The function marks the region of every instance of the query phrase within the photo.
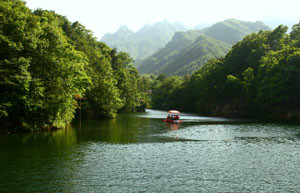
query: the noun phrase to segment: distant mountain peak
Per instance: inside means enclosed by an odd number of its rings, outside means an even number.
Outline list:
[[[133,34],[134,32],[129,29],[126,25],[123,25],[119,27],[119,29],[114,33],[126,33]]]
[[[118,48],[117,47],[116,45],[118,41],[121,41],[125,39],[130,39],[134,32],[130,30],[127,26],[123,25],[119,27],[119,28],[116,32],[112,33],[106,33],[101,39],[101,41],[105,42],[109,41],[110,42],[109,46],[114,48]]]
[[[243,39],[248,34],[262,30],[270,30],[270,28],[261,22],[247,22],[232,18],[216,23],[209,27],[199,30],[191,30],[184,32],[176,32],[169,43],[163,48],[158,51],[151,56],[143,60],[138,68],[139,72],[145,74],[153,74],[180,75],[191,74],[211,58],[224,56],[233,44]]]
[[[262,22],[252,22],[242,21],[234,18],[230,18],[220,22],[218,22],[206,29],[205,28],[204,34],[215,39],[231,44],[233,44],[240,40],[245,36],[250,33],[255,32],[257,32],[261,30],[271,30],[271,28],[266,25]]]
[[[239,22],[242,21],[235,18],[227,18],[229,19],[225,19],[224,22]]]
[[[132,32],[128,27],[124,25],[119,28],[115,33],[109,34],[105,34],[101,40],[107,44],[111,47],[117,48],[119,51],[123,51],[129,53],[136,61],[141,60],[149,56],[155,52],[159,49],[165,46],[171,39],[175,32],[185,30],[182,24],[178,23],[171,23],[165,20],[166,21],[157,22],[151,25],[147,24],[145,25],[136,32]]]

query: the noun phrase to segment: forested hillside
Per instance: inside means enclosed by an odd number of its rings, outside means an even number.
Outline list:
[[[294,25],[290,34],[287,34],[287,27],[282,25],[271,31],[262,31],[247,36],[241,41],[235,44],[225,57],[210,60],[206,63],[190,77],[167,77],[161,74],[158,78],[149,77],[153,94],[152,101],[154,108],[165,109],[172,109],[174,108],[185,111],[211,115],[262,118],[260,119],[289,120],[296,121],[300,116],[300,23]]]
[[[139,30],[135,33],[130,30],[125,26],[121,26],[118,31],[112,34],[109,33],[103,36],[101,40],[111,47],[115,48],[119,51],[127,52],[131,55],[134,60],[136,60],[135,64],[139,65],[141,60],[146,58],[154,53],[159,49],[165,46],[171,39],[175,32],[180,31],[184,31],[185,29],[183,25],[179,23],[170,23],[166,21],[158,22],[152,25],[146,25]]]
[[[185,32],[187,33],[181,32],[185,35],[180,35],[180,33],[174,37],[170,43],[163,49],[147,59],[142,63],[143,65],[139,67],[139,71],[143,73],[161,74],[172,75],[183,75],[190,74],[199,68],[203,64],[207,61],[212,58],[216,58],[224,56],[231,47],[227,44],[222,42],[208,37],[203,35],[198,36],[194,36],[196,31]]]
[[[52,11],[40,10],[31,11],[22,0],[5,0],[0,3],[0,132],[31,131],[43,129],[60,128],[67,126],[78,112],[84,117],[94,118],[115,117],[117,112],[131,112],[150,104],[148,95],[152,92],[152,107],[162,109],[178,109],[184,111],[217,115],[253,117],[292,120],[300,116],[300,23],[294,25],[291,33],[287,35],[287,27],[281,25],[272,31],[261,31],[249,35],[229,48],[229,44],[209,37],[208,33],[209,29],[176,33],[171,41],[162,49],[146,60],[147,64],[142,66],[149,73],[159,73],[183,75],[195,71],[191,76],[182,77],[161,75],[157,77],[153,76],[140,76],[129,54],[112,49],[102,42],[97,41],[92,32],[77,22],[71,23],[66,17],[59,15]],[[248,28],[257,31],[257,28]],[[133,34],[127,30],[128,35]]]
[[[165,64],[171,61],[175,60],[176,56],[184,49],[190,45],[200,36],[200,32],[195,30],[189,30],[191,31],[183,32],[176,32],[173,37],[171,41],[162,49],[161,49],[154,54],[143,61],[141,66],[138,67],[139,71],[143,73],[153,73],[153,74]]]
[[[118,111],[134,111],[140,106],[145,105],[147,98],[139,86],[142,79],[138,74],[137,69],[132,66],[132,59],[128,54],[111,49],[103,43],[97,41],[91,32],[78,22],[72,23],[66,18],[51,11],[41,10],[31,11],[22,0],[5,0],[0,2],[0,119],[0,131],[34,130],[66,127],[74,117],[76,109],[86,116],[101,117],[114,117]]]
[[[256,22],[248,22],[242,21],[235,19],[228,19],[221,22],[219,22],[215,24],[208,28],[203,29],[202,32],[205,35],[215,39],[218,40],[222,41],[231,45],[232,45],[241,40],[247,35],[248,35],[254,32],[258,32],[261,30],[270,30],[272,29],[263,23],[258,21]]]
[[[217,23],[208,28],[200,30],[193,30],[186,32],[176,32],[172,39],[164,48],[157,51],[156,53],[142,61],[140,66],[138,66],[139,72],[146,74],[159,74],[163,73],[169,75],[183,75],[192,73],[210,59],[224,56],[233,44],[240,40],[248,34],[262,30],[269,30],[270,28],[260,22],[245,22],[234,19],[230,19]]]

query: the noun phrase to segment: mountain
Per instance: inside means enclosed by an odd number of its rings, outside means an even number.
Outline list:
[[[212,23],[208,23],[202,22],[200,23],[193,28],[195,30],[201,30],[208,27],[212,25]]]
[[[207,36],[230,44],[234,44],[239,41],[241,40],[247,35],[254,32],[258,32],[261,30],[270,30],[272,29],[263,23],[258,21],[256,22],[248,22],[242,21],[235,19],[228,19],[221,22],[219,22],[215,24],[208,28],[202,30],[203,34]]]
[[[172,39],[165,47],[143,61],[141,66],[139,66],[139,72],[147,74],[155,74],[178,75],[182,75],[189,74],[194,71],[208,60],[214,57],[220,57],[225,55],[230,48],[230,45],[227,44],[218,40],[213,39],[204,35],[201,35],[201,31],[194,30],[193,31],[183,32],[177,32]]]
[[[125,26],[121,26],[116,32],[112,34],[110,33],[105,34],[102,38],[101,41],[104,42],[113,48],[117,48],[119,50],[117,51],[122,51],[130,53],[131,56],[137,56],[138,54],[138,45],[136,41],[135,42],[133,37],[135,33]]]
[[[115,33],[111,34],[112,33],[105,34],[101,40],[111,47],[116,48],[120,51],[126,52],[130,54],[136,61],[136,63],[141,60],[146,58],[154,53],[159,49],[164,47],[171,39],[175,32],[180,31],[184,31],[185,27],[179,23],[170,23],[166,21],[158,22],[152,25],[145,25],[139,30],[135,33],[133,32],[125,26],[121,26]]]
[[[229,19],[222,22],[218,22],[210,27],[199,30],[192,30],[185,32],[179,32],[175,33],[171,41],[163,48],[159,50],[151,56],[143,60],[138,68],[139,72],[145,74],[155,74],[180,75],[191,74],[208,60],[212,58],[221,57],[225,55],[233,44],[242,39],[248,34],[262,30],[270,30],[270,28],[261,22],[246,22],[233,19]]]

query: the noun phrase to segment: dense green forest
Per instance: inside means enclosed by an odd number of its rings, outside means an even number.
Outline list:
[[[0,131],[34,130],[66,127],[74,117],[77,109],[85,117],[115,117],[117,112],[134,111],[148,102],[147,98],[140,86],[143,79],[132,65],[132,59],[127,53],[119,52],[98,41],[91,32],[78,22],[70,23],[68,19],[51,11],[39,10],[31,11],[22,0],[2,0],[0,4],[0,117]]]
[[[141,66],[137,67],[141,73],[157,74],[176,75],[184,76],[182,75],[190,74],[198,69],[202,65],[210,59],[224,56],[230,49],[230,45],[225,43],[208,37],[204,35],[200,35],[197,31],[192,30],[187,32],[176,32],[171,42],[168,43],[165,47],[143,61]]]
[[[222,57],[228,52],[232,45],[241,40],[246,36],[254,32],[258,32],[261,30],[271,30],[270,28],[261,22],[246,22],[235,19],[228,19],[226,20],[215,24],[209,27],[199,30],[192,30],[185,32],[176,32],[170,42],[163,48],[159,50],[148,58],[144,59],[138,67],[139,72],[145,74],[152,74],[181,75],[191,74],[194,72],[211,58]]]
[[[176,109],[184,111],[213,115],[265,118],[285,120],[292,120],[300,116],[300,23],[294,25],[290,33],[287,33],[287,27],[281,25],[272,31],[260,31],[249,35],[234,45],[225,56],[211,54],[210,59],[203,57],[204,64],[189,76],[167,76],[162,74],[158,76],[150,75],[140,76],[129,54],[112,49],[104,43],[97,41],[92,32],[77,22],[71,23],[66,17],[59,15],[52,11],[40,10],[31,11],[22,0],[2,0],[0,6],[0,132],[29,131],[54,128],[62,128],[68,125],[76,115],[81,114],[85,118],[108,118],[115,117],[118,112],[131,112],[143,107],[150,107],[150,97],[152,108],[160,109]],[[217,44],[219,40],[215,40],[191,30],[189,34],[182,32],[176,34],[178,42],[171,41],[165,48],[173,51],[176,46],[180,51],[176,54],[176,61],[191,63],[204,51],[208,54],[213,50],[205,49],[199,45]],[[172,56],[167,54],[164,56],[171,60]],[[224,44],[221,49],[230,49]],[[190,56],[190,60],[186,60],[184,56]],[[218,45],[213,48],[218,49]]]
[[[134,65],[139,66],[141,61],[154,53],[159,49],[164,47],[172,38],[175,32],[180,31],[185,31],[185,27],[179,23],[171,23],[167,21],[157,22],[152,25],[148,25],[150,24],[144,26],[136,32],[132,31],[125,26],[121,26],[115,33],[107,33],[100,39],[112,48],[115,48],[121,51],[129,53],[135,61]]]
[[[291,32],[287,34],[288,27],[281,25],[272,31],[262,31],[248,35],[241,41],[235,44],[229,52],[224,57],[211,59],[190,76],[181,77],[160,75],[156,78],[152,76],[148,76],[148,81],[153,94],[152,98],[153,108],[166,109],[164,110],[176,108],[183,111],[201,113],[201,114],[257,118],[279,120],[296,120],[300,115],[300,23],[294,25]]]

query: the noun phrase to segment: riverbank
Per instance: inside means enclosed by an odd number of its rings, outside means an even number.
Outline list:
[[[207,106],[205,111],[198,112],[194,111],[191,112],[193,113],[197,113],[204,116],[226,117],[228,118],[249,119],[253,119],[259,121],[265,122],[284,123],[299,123],[300,113],[299,109],[292,110],[274,109],[273,110],[266,113],[260,112],[258,112],[242,109],[240,107],[233,105],[225,105],[221,106],[217,105],[212,105],[208,107]]]
[[[255,113],[251,113],[239,112],[234,108],[229,108],[227,107],[220,110],[220,108],[212,108],[213,110],[212,111],[208,113],[209,112],[199,114],[199,115],[207,117],[215,118],[217,117],[228,118],[233,118],[237,120],[243,120],[239,122],[234,121],[236,122],[235,123],[251,122],[256,123],[271,123],[294,124],[299,124],[300,122],[299,123],[300,112],[295,112],[295,111],[287,113],[286,115],[276,113],[267,115],[263,114]],[[10,130],[8,129],[0,129],[0,135],[12,134],[17,133],[43,132],[44,131],[53,131],[66,128],[70,126],[71,123],[65,125],[65,127],[57,128],[59,127],[41,128],[37,130],[19,129]],[[107,120],[107,118],[102,118],[100,119],[96,117],[90,116],[83,116],[85,117],[81,120],[83,121],[94,120]],[[217,124],[215,123],[222,124],[227,124],[231,123],[227,121],[223,122],[213,122],[209,121],[211,122],[200,123],[203,124]],[[143,109],[139,109],[138,113],[146,112],[144,107]],[[77,115],[76,117],[72,122],[77,120],[78,121],[79,121],[79,117]],[[196,112],[190,112],[193,113],[198,113]],[[89,117],[88,119],[86,118]]]

